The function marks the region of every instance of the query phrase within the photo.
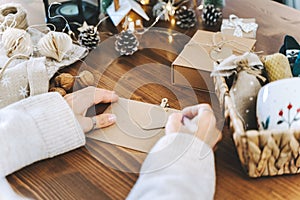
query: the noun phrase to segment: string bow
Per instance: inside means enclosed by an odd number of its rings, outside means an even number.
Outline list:
[[[251,74],[255,76],[261,80],[263,83],[267,80],[262,74],[263,64],[260,59],[256,54],[249,52],[247,52],[242,55],[238,56],[234,55],[232,55],[222,61],[219,65],[215,65],[214,69],[211,74],[211,76],[219,76],[228,77],[241,71],[245,71],[249,74]]]
[[[233,14],[232,13],[229,17],[229,20],[227,21],[224,20],[222,26],[223,29],[230,28],[234,28],[234,32],[233,35],[239,37],[243,37],[243,33],[248,33],[253,32],[255,33],[258,27],[258,24],[254,22],[250,22],[248,23],[244,22],[244,19],[242,19],[237,16]]]

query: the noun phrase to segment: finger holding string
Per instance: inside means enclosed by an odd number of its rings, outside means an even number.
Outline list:
[[[166,134],[178,133],[179,132],[188,134],[192,134],[207,144],[212,148],[215,148],[216,144],[220,141],[222,137],[221,133],[216,126],[216,119],[212,109],[211,109],[210,105],[206,104],[200,104],[184,108],[181,113],[173,113],[168,119],[165,130],[166,130]]]
[[[197,105],[188,107],[182,110],[183,116],[183,123],[185,126],[189,126],[194,129],[193,131],[198,138],[206,143],[213,148],[214,148],[218,141],[220,141],[222,137],[221,133],[216,126],[216,119],[213,111],[210,105],[208,104],[199,104]],[[187,119],[185,121],[185,118],[189,118]]]

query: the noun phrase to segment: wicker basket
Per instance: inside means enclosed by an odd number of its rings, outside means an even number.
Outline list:
[[[241,163],[247,174],[251,177],[272,176],[286,174],[293,174],[300,173],[300,155],[299,157],[300,150],[299,146],[300,136],[300,131],[290,130],[286,131],[272,130],[263,130],[265,131],[251,130],[245,131],[242,121],[237,116],[237,114],[234,108],[233,102],[230,96],[228,87],[224,78],[219,76],[214,78],[216,94],[218,97],[221,107],[224,112],[224,116],[230,120],[230,126],[233,131],[233,137]]]

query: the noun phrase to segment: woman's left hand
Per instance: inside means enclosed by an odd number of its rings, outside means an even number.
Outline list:
[[[85,117],[88,108],[96,104],[101,103],[105,103],[116,102],[118,99],[118,95],[116,95],[114,91],[111,91],[90,86],[86,88],[80,90],[73,93],[68,94],[64,97],[67,102],[73,111],[76,117],[84,132],[86,133],[92,130],[109,126],[116,122],[116,115],[108,113],[97,115],[93,117]]]

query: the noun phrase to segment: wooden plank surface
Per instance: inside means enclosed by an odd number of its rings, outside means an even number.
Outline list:
[[[80,199],[84,200],[103,199],[124,199],[137,179],[139,169],[146,155],[135,151],[116,146],[87,139],[86,146],[48,160],[40,161],[9,176],[8,180],[14,189],[25,196],[35,199]],[[126,57],[121,57],[117,55],[114,49],[113,39],[109,38],[106,32],[101,33],[102,43],[98,48],[92,51],[84,61],[61,70],[76,74],[81,70],[87,69],[93,72],[97,79],[97,86],[115,90],[120,96],[150,103],[159,104],[162,97],[167,97],[170,102],[170,106],[179,109],[186,106],[204,102],[211,103],[216,111],[220,128],[224,125],[217,103],[216,97],[208,93],[175,86],[170,83],[170,65],[187,42],[188,36],[192,36],[196,29],[184,31],[171,27],[182,32],[184,36],[174,36],[173,43],[169,44],[166,35],[153,33],[144,35],[142,40],[142,47],[151,47],[140,50],[132,56]],[[282,176],[253,179],[248,178],[242,169],[232,140],[230,131],[225,123],[223,130],[223,139],[219,144],[215,153],[217,182],[215,199],[299,199],[300,194],[299,189],[300,179],[299,175]],[[245,18],[256,18],[259,28],[257,34],[256,50],[268,54],[277,52],[282,44],[284,35],[288,34],[293,36],[300,42],[299,28],[300,20],[300,12],[272,1],[266,0],[228,0],[223,10],[223,15],[226,19],[232,13]],[[43,23],[44,17],[44,11],[42,1],[34,0],[21,0],[13,2],[20,2],[28,11],[28,17],[31,24]],[[111,23],[107,21],[101,25],[100,30],[116,33],[118,30],[113,27]],[[201,23],[200,11],[197,12],[199,23],[196,28],[204,29]],[[169,27],[169,23],[159,22],[156,26]],[[10,1],[2,0],[1,3]]]

